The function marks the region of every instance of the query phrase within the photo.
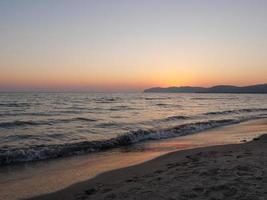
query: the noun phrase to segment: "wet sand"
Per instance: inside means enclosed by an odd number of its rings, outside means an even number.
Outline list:
[[[174,152],[159,157],[145,163],[104,173],[90,180],[75,184],[61,191],[33,198],[36,200],[65,199],[73,199],[77,200],[88,199],[166,199],[170,200],[175,199],[206,199],[210,200],[229,199],[252,200],[262,200],[267,199],[267,194],[266,190],[267,186],[267,134],[250,142],[239,144],[221,145]],[[251,131],[247,126],[247,132]]]

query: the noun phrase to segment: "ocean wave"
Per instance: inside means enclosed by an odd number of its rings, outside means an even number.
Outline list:
[[[161,121],[169,121],[178,120],[182,120],[191,119],[191,117],[181,115],[177,115],[175,116],[171,116],[164,119]]]
[[[3,112],[5,113],[0,113],[0,116],[5,116],[3,117],[12,116],[54,116],[56,114],[58,113],[53,113],[49,112],[51,113],[37,112],[23,112],[19,113],[13,112]]]
[[[194,100],[235,100],[240,98],[237,97],[194,97],[190,99]]]
[[[242,122],[249,119],[225,119],[223,120],[213,120],[200,122],[190,123],[185,124],[166,129],[150,130],[140,130],[129,132],[108,140],[96,141],[86,141],[75,143],[66,144],[50,145],[38,145],[32,146],[25,148],[14,148],[12,149],[8,148],[4,148],[0,149],[0,165],[5,165],[13,163],[17,163],[21,162],[42,160],[67,156],[85,154],[83,153],[95,152],[123,146],[143,141],[150,140],[164,139],[169,138],[191,134],[202,131],[208,129],[231,124]]]
[[[66,108],[68,110],[84,110],[88,108],[81,106],[71,106]]]
[[[208,112],[203,114],[206,115],[216,115],[231,114],[235,114],[233,113],[237,114],[247,112],[262,112],[267,111],[267,108],[253,108],[249,109],[245,109],[231,110],[222,111]]]
[[[96,98],[93,100],[97,103],[112,103],[122,100],[121,98],[117,97],[111,98],[113,97],[109,98],[105,97],[107,98]]]
[[[80,117],[76,117],[78,118],[73,118],[72,121],[78,121],[76,120],[81,121],[85,121],[94,122],[98,120],[89,118]]]
[[[173,107],[173,105],[171,104],[162,103],[159,103],[155,104],[156,106],[163,107]]]
[[[151,100],[161,100],[172,99],[169,97],[147,97],[143,99],[150,101]]]
[[[17,120],[19,121],[5,122],[0,123],[0,128],[10,128],[20,126],[25,126],[29,125],[33,126],[36,125],[40,125],[40,123],[36,121],[21,121]]]
[[[98,120],[96,119],[87,118],[81,117],[75,117],[77,118],[61,119],[48,120],[42,121],[23,121],[19,120],[8,122],[4,122],[0,123],[0,128],[10,128],[26,126],[30,126],[45,125],[50,125],[62,123],[69,123],[79,121],[94,122]]]
[[[102,123],[95,125],[95,127],[102,128],[115,127],[119,126],[119,124],[114,122],[105,122],[103,123]]]
[[[122,105],[120,106],[115,106],[108,109],[107,110],[111,111],[115,111],[130,110],[135,110],[137,109],[128,106],[124,106]]]
[[[35,137],[34,136],[30,134],[26,134],[28,135],[11,135],[3,137],[2,139],[7,141],[8,139],[8,141],[12,140],[16,140],[27,139]]]
[[[29,103],[0,103],[0,106],[5,107],[28,107],[32,105]]]
[[[54,121],[54,123],[65,123],[72,122],[81,121],[94,122],[98,120],[96,119],[94,119],[82,117],[74,117],[76,118],[63,119],[59,119]]]

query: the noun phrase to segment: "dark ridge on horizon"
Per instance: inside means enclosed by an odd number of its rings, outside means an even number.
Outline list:
[[[210,87],[193,87],[189,86],[175,87],[166,87],[168,88],[155,87],[147,89],[144,90],[145,93],[252,93],[257,94],[255,93],[262,94],[266,94],[267,92],[267,83],[263,84],[253,85],[241,87],[230,85],[218,85]]]

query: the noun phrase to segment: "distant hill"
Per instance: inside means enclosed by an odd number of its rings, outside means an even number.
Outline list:
[[[258,84],[260,85],[256,85],[241,87],[229,85],[219,85],[207,88],[203,87],[193,87],[189,86],[177,87],[168,87],[166,88],[156,87],[144,90],[145,93],[265,93],[263,94],[267,93],[267,84]]]

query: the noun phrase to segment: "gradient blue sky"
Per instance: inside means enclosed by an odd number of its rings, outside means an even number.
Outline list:
[[[0,90],[7,90],[55,90],[124,91],[134,91],[153,86],[190,85],[210,86],[216,84],[225,84],[246,85],[267,82],[267,0],[163,0],[78,0],[72,1],[64,0],[16,0],[0,0]]]

